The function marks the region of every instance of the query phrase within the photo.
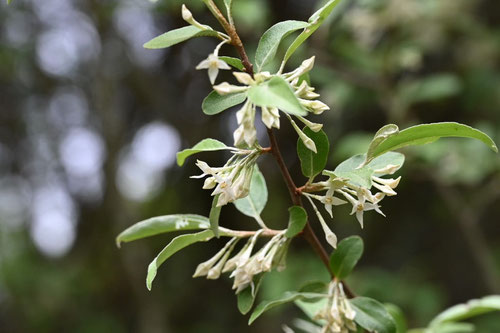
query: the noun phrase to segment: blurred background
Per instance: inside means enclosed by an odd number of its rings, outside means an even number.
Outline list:
[[[211,89],[205,72],[193,68],[215,48],[216,40],[201,38],[164,50],[144,50],[142,44],[160,33],[186,25],[179,14],[184,1],[200,22],[217,26],[200,0],[160,0],[154,4],[146,0],[14,0],[10,6],[0,4],[0,332],[279,332],[280,325],[302,315],[292,306],[279,307],[248,327],[247,318],[239,314],[229,278],[212,281],[190,278],[197,264],[211,257],[221,245],[216,241],[195,245],[172,257],[159,271],[152,293],[145,289],[146,267],[173,235],[160,236],[115,248],[114,237],[131,224],[152,216],[176,213],[208,214],[212,198],[191,175],[199,173],[192,157],[182,169],[175,164],[175,153],[209,136],[231,144],[236,121],[233,110],[210,118],[201,113],[201,102]],[[343,0],[325,25],[291,58],[290,69],[312,54],[318,56],[310,78],[332,110],[311,119],[324,124],[332,146],[330,169],[353,154],[364,152],[373,133],[387,122],[404,128],[420,122],[456,121],[479,127],[500,143],[500,2],[492,0]],[[365,240],[365,254],[349,282],[357,293],[400,305],[406,314],[411,327],[424,326],[436,313],[455,303],[500,292],[500,158],[481,143],[464,139],[443,139],[431,145],[403,150],[407,158],[397,196],[383,201],[384,218],[372,212],[365,213],[365,227],[362,231],[347,207],[338,208],[332,228],[341,237],[359,233]],[[306,20],[321,3],[316,1],[234,0],[235,22],[251,56],[254,52],[260,35],[273,24],[286,19]],[[304,240],[296,239],[291,248],[286,272],[271,274],[265,280],[258,299],[270,298],[311,279],[327,278],[327,273]],[[269,185],[270,200],[262,216],[272,228],[285,228],[287,220],[286,210],[292,203],[273,159],[266,155],[258,161]],[[283,154],[298,185],[304,183],[294,146],[296,135],[285,120],[279,133]],[[221,224],[235,229],[255,226],[230,205],[222,211]],[[498,314],[478,318],[478,332],[500,332],[500,321]],[[222,165],[227,156],[217,152],[200,156],[211,165]],[[267,144],[266,132],[258,125],[262,146]],[[234,51],[225,45],[220,54],[235,56]],[[232,79],[228,71],[220,74],[219,81]]]

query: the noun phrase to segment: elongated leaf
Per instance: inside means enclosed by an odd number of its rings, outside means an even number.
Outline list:
[[[257,71],[261,71],[262,68],[273,59],[277,51],[279,45],[283,38],[296,30],[305,28],[308,24],[307,22],[290,20],[277,23],[267,30],[262,36],[260,40],[256,51],[255,60]]]
[[[288,83],[281,77],[276,76],[261,84],[253,86],[248,90],[248,96],[251,101],[258,106],[275,107],[290,114],[302,116],[308,114],[307,113],[298,100]]]
[[[399,129],[397,125],[391,124],[389,124],[382,127],[382,128],[377,131],[372,140],[367,151],[367,156],[372,156],[374,151],[380,144],[381,143],[389,137],[395,135],[399,133]]]
[[[363,165],[366,159],[365,154],[355,155],[338,165],[334,171],[325,170],[322,174],[329,176],[346,178],[350,182],[358,186],[363,186],[370,190],[372,182],[371,178],[376,170],[383,169],[388,166],[397,166],[396,170],[402,166],[404,162],[404,155],[396,152],[388,152],[374,159],[366,165]],[[380,176],[384,174],[376,174]]]
[[[430,324],[431,328],[435,327],[443,323],[450,322],[458,321],[466,319],[486,313],[494,311],[500,311],[500,295],[493,295],[478,299],[471,300],[466,303],[456,305],[448,309],[441,313],[432,320]]]
[[[259,317],[265,312],[279,305],[291,302],[302,299],[314,299],[329,296],[325,294],[312,293],[290,292],[285,292],[283,296],[278,299],[268,301],[264,301],[259,304],[255,309],[252,314],[249,320],[249,325],[251,324]]]
[[[306,147],[301,139],[298,140],[297,145],[297,151],[301,164],[302,173],[307,177],[313,177],[317,175],[322,172],[325,167],[327,163],[329,150],[329,143],[327,135],[321,130],[317,132],[312,131],[309,127],[305,127],[303,131],[306,135],[314,141],[318,153],[315,153]]]
[[[324,21],[338,4],[341,0],[330,0],[321,8],[312,15],[308,20],[309,24],[304,30],[292,43],[289,47],[286,53],[284,58],[284,62],[286,62],[302,43],[314,33],[321,25]]]
[[[213,234],[212,230],[205,230],[199,233],[191,234],[187,234],[179,236],[173,239],[157,256],[149,265],[147,274],[146,283],[148,290],[151,290],[153,281],[157,274],[157,270],[160,266],[164,262],[170,257],[177,252],[190,245],[199,242],[205,242],[213,238],[214,234]]]
[[[226,56],[220,56],[219,59],[224,61],[225,62],[229,65],[241,71],[244,71],[245,69],[245,68],[241,60],[237,58]]]
[[[309,302],[302,300],[297,300],[293,303],[297,306],[305,313],[307,317],[314,321],[319,321],[316,319],[314,319],[316,315],[319,312],[326,307],[327,307],[328,300],[327,298],[323,298],[313,302]]]
[[[202,30],[194,26],[188,26],[172,30],[154,38],[143,45],[144,48],[151,49],[155,49],[166,48],[171,46],[182,42],[195,37],[210,36],[215,37],[219,34],[215,31],[211,30]]]
[[[210,227],[214,234],[218,239],[219,236],[219,219],[221,210],[221,206],[218,207],[217,205],[220,194],[219,194],[214,197],[209,215],[209,217]]]
[[[393,304],[389,303],[385,303],[384,305],[387,310],[394,320],[394,321],[396,325],[396,332],[399,333],[407,333],[407,322],[403,312],[399,307]]]
[[[367,155],[367,161],[368,161],[391,150],[395,150],[410,145],[422,144],[432,142],[442,137],[460,137],[473,138],[481,141],[484,143],[494,151],[498,152],[497,146],[489,136],[482,132],[469,126],[453,122],[443,122],[441,123],[435,123],[418,125],[405,129],[381,142],[373,151],[370,155]]]
[[[177,164],[181,167],[184,163],[186,158],[194,154],[205,151],[214,151],[231,149],[232,148],[225,145],[225,144],[217,140],[208,138],[201,141],[191,148],[183,150],[177,153]]]
[[[251,309],[253,305],[262,281],[263,274],[259,274],[253,278],[253,286],[250,285],[239,293],[237,295],[237,306],[239,310],[242,314],[247,314]]]
[[[396,333],[396,325],[394,320],[383,305],[379,302],[373,299],[365,297],[357,297],[349,301],[356,313],[354,321],[366,330],[381,333]]]
[[[189,214],[177,214],[173,215],[169,215],[154,217],[137,223],[128,228],[118,235],[116,239],[117,247],[123,242],[128,242],[164,233],[170,232],[201,229],[206,229],[210,227],[208,218],[199,215]]]
[[[248,216],[256,218],[260,218],[260,215],[265,206],[267,202],[268,196],[267,185],[264,177],[258,168],[259,167],[255,167],[252,177],[250,188],[249,195],[243,198],[237,200],[233,203],[239,211]]]
[[[363,254],[364,246],[362,239],[358,236],[352,236],[342,240],[338,243],[337,248],[333,253],[330,258],[330,266],[336,277],[341,280],[345,279],[351,272]]]
[[[245,92],[231,94],[225,95],[219,95],[216,91],[212,91],[202,102],[202,109],[205,114],[210,115],[214,115],[234,106],[243,103],[247,97]]]
[[[473,324],[467,323],[458,323],[448,322],[439,325],[429,330],[425,330],[425,333],[470,333],[475,332],[475,327]]]
[[[307,213],[302,207],[298,206],[293,206],[289,208],[289,221],[287,230],[285,236],[289,238],[292,238],[301,232],[304,228],[307,222]]]

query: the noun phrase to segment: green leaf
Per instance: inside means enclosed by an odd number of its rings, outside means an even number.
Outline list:
[[[303,311],[306,316],[312,320],[317,322],[319,320],[315,319],[316,314],[322,310],[326,307],[327,307],[328,299],[326,298],[322,298],[313,302],[309,302],[302,300],[297,300],[293,303],[297,306]]]
[[[239,311],[243,314],[247,314],[251,309],[253,305],[262,281],[263,274],[259,274],[253,278],[253,286],[250,285],[239,293],[237,295],[237,306]]]
[[[394,321],[396,325],[396,333],[407,333],[407,324],[406,319],[403,312],[402,311],[399,307],[393,304],[387,303],[383,304],[387,310],[394,320]]]
[[[212,91],[202,102],[202,109],[205,114],[210,115],[214,115],[234,106],[243,103],[247,97],[247,93],[245,92],[231,94],[225,95],[219,95],[216,91]]]
[[[259,304],[254,310],[249,320],[249,326],[259,317],[265,312],[275,307],[286,303],[293,302],[297,300],[306,299],[315,299],[321,297],[326,297],[329,295],[323,294],[314,293],[292,292],[286,292],[279,298],[274,300],[264,301]]]
[[[498,153],[498,148],[489,136],[482,132],[469,126],[453,122],[443,122],[441,123],[421,124],[405,129],[394,135],[390,136],[379,144],[377,146],[373,151],[371,155],[367,155],[367,161],[368,161],[386,152],[404,147],[410,145],[422,144],[432,142],[442,137],[462,137],[473,138],[481,141],[484,143],[494,151]]]
[[[128,228],[118,235],[116,239],[117,246],[119,247],[122,242],[128,242],[164,233],[170,232],[201,229],[206,229],[210,226],[208,218],[199,215],[189,214],[177,214],[175,215],[169,215],[154,217],[137,223]]]
[[[366,159],[365,154],[361,154],[353,156],[340,164],[337,167],[334,171],[324,170],[323,175],[334,177],[340,177],[348,179],[348,181],[358,186],[363,186],[370,190],[372,183],[371,178],[375,171],[376,170],[382,169],[390,165],[398,166],[398,170],[403,165],[404,161],[404,155],[396,152],[388,152],[374,159],[366,165],[363,165]]]
[[[297,151],[301,164],[302,173],[307,177],[311,178],[317,175],[322,172],[325,167],[327,163],[329,150],[329,141],[327,136],[323,130],[316,132],[312,131],[309,127],[305,127],[303,131],[306,135],[314,141],[317,150],[316,154],[305,146],[301,139],[298,139],[297,146]]]
[[[276,107],[281,110],[290,114],[303,116],[307,114],[306,110],[302,106],[289,85],[282,77],[275,76],[267,81],[258,85],[252,86],[248,91],[248,96],[251,102],[252,102],[258,106],[272,107]]]
[[[220,194],[217,194],[213,199],[211,209],[209,215],[209,217],[210,227],[214,234],[218,239],[219,236],[219,219],[221,210],[221,206],[218,207],[217,205]]]
[[[374,150],[385,140],[389,137],[395,135],[399,133],[399,129],[397,125],[392,124],[388,124],[379,129],[374,136],[374,137],[370,143],[369,147],[367,151],[367,156],[370,158],[373,154]]]
[[[337,248],[333,253],[330,258],[330,266],[336,277],[340,280],[345,279],[351,272],[363,254],[364,246],[362,239],[358,236],[352,236],[342,240],[338,243]]]
[[[255,58],[255,63],[258,72],[267,64],[273,59],[277,51],[279,45],[283,38],[296,30],[305,28],[308,24],[307,22],[290,20],[277,23],[267,30],[262,36],[260,40],[256,51]]]
[[[186,158],[192,155],[200,152],[209,151],[214,151],[232,149],[232,148],[227,146],[223,143],[217,140],[208,138],[201,141],[191,148],[183,150],[177,153],[177,163],[180,167],[184,164]]]
[[[383,304],[373,299],[365,297],[357,297],[350,300],[351,305],[356,313],[354,321],[362,327],[369,331],[375,331],[379,333],[396,333],[396,325],[394,320],[386,309]]]
[[[500,295],[494,295],[490,296],[487,296],[483,298],[471,300],[466,303],[456,305],[448,309],[441,313],[437,316],[431,321],[430,326],[432,328],[446,322],[451,322],[458,321],[466,319],[486,313],[494,311],[500,311]]]
[[[365,154],[361,155],[355,155],[341,163],[337,167],[333,172],[337,177],[347,178],[351,182],[356,185],[365,187],[368,189],[370,189],[372,185],[371,177],[374,171],[371,167],[367,166],[360,167],[365,160]],[[329,174],[329,172],[325,170],[324,174]]]
[[[237,200],[233,202],[237,209],[242,213],[248,216],[260,219],[260,215],[264,208],[267,202],[268,196],[267,186],[265,179],[263,175],[260,171],[256,165],[253,173],[248,196]]]
[[[289,238],[292,238],[301,232],[304,228],[307,222],[307,213],[302,207],[298,206],[293,206],[289,208],[289,221],[287,230],[285,236]]]
[[[213,238],[214,234],[213,234],[212,230],[205,230],[199,233],[191,234],[187,234],[179,236],[173,239],[157,256],[149,265],[147,274],[146,283],[148,290],[151,290],[153,281],[157,274],[157,270],[163,262],[164,262],[170,257],[177,252],[190,245],[199,242],[205,242]]]
[[[332,11],[338,4],[341,0],[330,0],[321,8],[312,15],[308,20],[309,24],[304,30],[292,43],[287,50],[284,58],[284,62],[286,62],[302,43],[308,38],[317,30]]]
[[[245,69],[245,68],[241,60],[237,58],[226,56],[220,56],[219,59],[224,61],[225,62],[229,65],[241,71],[244,71]]]
[[[449,323],[444,323],[437,326],[429,330],[426,330],[423,332],[428,333],[466,333],[475,332],[475,327],[473,324],[467,323],[453,323],[447,322]]]
[[[144,48],[151,49],[155,49],[166,48],[171,46],[182,42],[195,37],[210,36],[214,37],[219,36],[217,32],[213,30],[202,30],[194,26],[188,26],[172,30],[154,38],[143,45]]]

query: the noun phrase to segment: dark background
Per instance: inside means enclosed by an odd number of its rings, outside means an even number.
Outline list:
[[[231,144],[236,121],[233,110],[211,117],[201,114],[200,103],[211,89],[205,72],[193,68],[213,50],[216,40],[201,38],[164,50],[144,50],[142,44],[162,32],[185,25],[180,16],[181,0],[160,0],[155,5],[145,0],[14,0],[10,6],[0,4],[0,332],[278,332],[281,324],[301,315],[293,306],[285,306],[262,317],[251,328],[246,325],[247,318],[239,314],[228,277],[215,281],[190,278],[197,264],[211,257],[221,245],[217,241],[193,246],[172,257],[159,271],[152,293],[145,289],[146,266],[172,236],[166,235],[125,245],[118,251],[113,238],[132,223],[156,215],[183,213],[208,214],[211,198],[200,182],[188,177],[198,173],[192,157],[182,169],[175,165],[175,153],[209,136]],[[404,128],[420,122],[456,121],[479,127],[500,143],[500,2],[492,0],[343,0],[327,23],[292,57],[289,68],[316,54],[316,65],[311,74],[312,83],[332,110],[311,120],[324,123],[332,148],[329,169],[351,155],[365,151],[371,135],[385,123],[395,123]],[[500,158],[481,143],[463,139],[443,139],[434,144],[405,150],[407,158],[397,196],[383,201],[384,218],[372,212],[365,213],[365,227],[362,231],[347,207],[337,209],[332,228],[341,238],[356,233],[365,239],[365,254],[349,283],[357,293],[397,304],[406,312],[411,327],[422,326],[447,306],[500,291]],[[251,56],[261,35],[270,25],[285,19],[306,20],[319,4],[315,1],[235,0],[235,22]],[[287,271],[266,277],[259,299],[270,298],[309,279],[328,278],[325,271],[304,240],[297,239],[291,247]],[[268,183],[270,199],[262,217],[273,228],[285,228],[290,201],[275,162],[268,155],[258,161]],[[297,184],[305,183],[294,148],[296,136],[283,117],[278,139]],[[221,224],[235,229],[255,226],[230,205],[222,211]],[[200,0],[184,1],[200,22],[217,26]],[[497,314],[478,319],[478,332],[500,332],[500,321]],[[222,165],[226,155],[217,153],[199,155],[211,165]],[[268,142],[261,124],[258,135],[263,146]],[[234,51],[225,45],[220,54],[235,56]],[[223,72],[218,81],[231,80],[230,72]]]

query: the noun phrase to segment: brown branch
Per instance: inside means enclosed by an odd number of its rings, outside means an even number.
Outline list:
[[[247,73],[253,76],[253,66],[247,55],[243,44],[234,26],[229,23],[213,1],[214,0],[203,0],[207,5],[210,10],[220,23],[231,39],[231,43],[236,49],[241,59]],[[276,138],[272,129],[266,129],[269,137],[271,152],[275,159],[279,167],[288,189],[293,204],[302,207],[301,192],[296,186],[282,157]],[[316,235],[308,221],[304,229],[301,233],[322,261],[330,274],[333,280],[335,276],[330,266],[329,261],[329,256]],[[348,297],[353,298],[355,295],[348,286],[344,283],[344,289]]]

